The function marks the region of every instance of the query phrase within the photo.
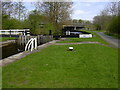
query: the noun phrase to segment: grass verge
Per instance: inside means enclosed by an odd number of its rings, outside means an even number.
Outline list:
[[[38,52],[25,57],[25,58],[3,67],[2,77],[3,79],[3,88],[117,88],[118,86],[118,54],[118,50],[113,48],[107,47],[101,45],[95,44],[82,44],[80,45],[62,45],[64,46],[55,45],[49,46],[49,47],[42,50],[42,52]],[[74,50],[73,51],[69,51],[67,50],[69,46],[73,46]]]
[[[13,40],[17,38],[13,37],[0,37],[0,42],[9,40]]]
[[[105,32],[104,34],[105,34],[114,38],[120,39],[120,35],[116,35]]]
[[[93,36],[92,38],[67,38],[67,40],[65,40],[57,42],[58,43],[70,43],[83,42],[87,41],[96,42],[100,42],[104,44],[110,44],[104,40],[98,35],[95,33],[91,31],[85,31],[90,33],[94,35]]]

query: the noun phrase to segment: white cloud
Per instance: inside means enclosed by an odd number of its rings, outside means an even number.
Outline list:
[[[82,14],[85,14],[86,12],[82,10],[76,10],[75,9],[74,14],[78,15]]]
[[[88,3],[83,6],[86,6],[88,7],[92,5]]]
[[[83,16],[85,16],[89,13],[83,10],[74,10],[73,14],[72,15],[72,19],[81,19],[86,18]]]
[[[22,2],[20,1],[25,2],[39,2],[37,1],[42,2],[44,2],[42,1],[47,2],[106,2],[117,1],[118,2],[120,0],[2,0],[3,2],[7,2],[11,1],[16,2]]]
[[[105,7],[108,3],[109,2],[74,2],[73,7],[73,12],[71,18],[74,19],[79,19],[88,20],[92,20],[94,16],[98,15],[100,12],[100,10],[104,9]]]
[[[114,1],[119,2],[119,0],[71,0],[74,2],[109,2]]]

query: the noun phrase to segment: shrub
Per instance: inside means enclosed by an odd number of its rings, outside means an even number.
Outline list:
[[[120,25],[120,16],[115,16],[108,24],[106,29],[108,33],[117,34],[117,35],[120,34],[120,29],[119,31]]]

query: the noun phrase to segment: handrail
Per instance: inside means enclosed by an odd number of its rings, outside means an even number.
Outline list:
[[[25,51],[29,50],[33,51],[34,48],[37,49],[37,38],[31,38],[28,42],[25,47]],[[31,45],[31,50],[30,48]],[[34,44],[35,42],[35,46]]]
[[[31,38],[28,42],[25,47],[25,51],[27,51],[27,47],[32,40],[34,38]]]

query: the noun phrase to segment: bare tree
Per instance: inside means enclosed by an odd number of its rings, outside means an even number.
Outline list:
[[[63,24],[69,21],[70,19],[71,10],[72,2],[45,2],[41,3],[37,3],[35,4],[37,7],[36,6],[37,10],[41,11],[41,15],[42,14],[47,17],[49,22],[53,23],[54,25],[58,27],[58,25]]]
[[[2,29],[2,1],[0,1],[0,29]]]
[[[118,3],[118,14],[120,17],[120,0]]]
[[[118,14],[119,3],[117,2],[110,2],[107,7],[106,9],[109,14],[115,16],[119,15]]]
[[[9,15],[9,17],[11,17],[13,12],[13,3],[11,2],[2,2],[2,14]]]
[[[24,2],[15,2],[14,5],[14,14],[19,20],[20,21],[21,20],[23,15],[24,15],[24,12],[26,12],[26,9],[23,3]]]

